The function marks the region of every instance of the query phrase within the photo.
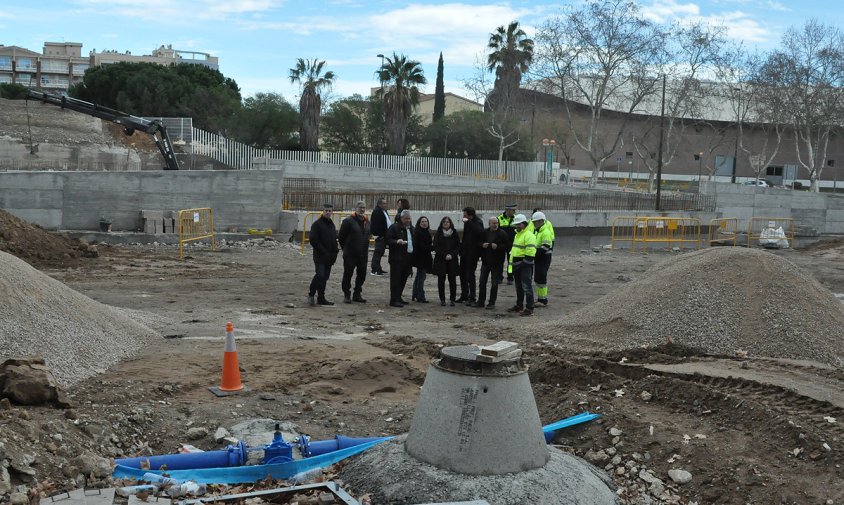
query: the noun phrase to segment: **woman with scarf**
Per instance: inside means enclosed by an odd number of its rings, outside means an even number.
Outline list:
[[[431,231],[428,217],[422,216],[417,221],[414,231],[413,241],[414,245],[414,249],[412,255],[412,265],[416,270],[415,277],[412,288],[412,300],[422,303],[428,303],[424,290],[424,284],[427,274],[432,269],[432,260],[431,253],[433,249]]]
[[[459,259],[460,239],[449,216],[444,216],[433,239],[435,255],[433,266],[433,271],[438,277],[438,287],[441,306],[446,306],[445,295],[445,281],[448,277],[450,293],[450,305],[455,306],[456,279],[459,271]]]

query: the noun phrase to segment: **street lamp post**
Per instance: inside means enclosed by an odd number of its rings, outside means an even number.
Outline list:
[[[731,177],[731,183],[736,183],[739,138],[742,130],[741,117],[741,88],[733,88],[733,90],[736,94],[737,106],[737,119],[736,123],[737,127],[736,133],[734,155],[734,160]]]
[[[549,139],[545,138],[541,141],[545,149],[545,177],[546,183],[551,183],[551,178],[553,167],[553,149],[557,142],[553,139]],[[549,147],[551,148],[549,151]]]
[[[384,62],[385,56],[382,54],[376,54],[381,60],[381,67],[379,71],[380,91],[381,118],[380,133],[378,168],[382,168],[382,160],[384,147],[385,127],[385,108],[384,85]]]

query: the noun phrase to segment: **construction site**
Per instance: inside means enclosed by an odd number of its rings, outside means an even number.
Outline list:
[[[350,162],[260,158],[254,170],[221,170],[225,159],[207,154],[190,158],[176,141],[178,163],[208,170],[160,170],[162,149],[143,135],[124,136],[118,124],[46,105],[0,100],[0,158],[15,160],[0,178],[0,502],[21,505],[52,503],[73,505],[152,502],[282,504],[597,504],[843,504],[844,495],[844,305],[844,196],[711,182],[691,191],[667,190],[657,212],[652,194],[542,183],[543,164],[513,168],[500,178],[458,173],[355,165]],[[458,224],[463,206],[472,205],[484,221],[513,202],[523,212],[542,207],[557,231],[548,283],[548,304],[528,319],[506,311],[516,300],[515,287],[502,284],[495,310],[412,302],[401,310],[389,306],[389,277],[367,275],[362,291],[368,303],[341,304],[342,260],[336,265],[325,292],[337,305],[309,307],[306,296],[315,269],[306,232],[323,202],[332,202],[342,220],[360,198],[371,208],[378,197],[411,199],[413,218],[450,216]],[[159,170],[107,171],[122,160],[159,160]],[[430,276],[426,288],[435,299],[436,278]]]

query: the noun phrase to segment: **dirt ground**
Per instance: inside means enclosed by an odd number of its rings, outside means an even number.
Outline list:
[[[363,290],[368,304],[343,305],[339,286],[342,266],[335,266],[329,284],[329,298],[339,303],[331,308],[308,308],[304,298],[312,275],[312,261],[291,244],[227,248],[213,253],[203,248],[191,250],[189,259],[180,263],[176,247],[99,246],[100,258],[85,258],[70,268],[46,270],[50,275],[100,302],[150,312],[149,324],[167,336],[160,344],[71,390],[76,407],[78,436],[102,455],[173,452],[184,442],[206,449],[218,448],[213,431],[255,417],[295,422],[302,432],[323,439],[341,433],[357,437],[407,432],[429,360],[444,345],[510,339],[509,330],[527,320],[504,312],[515,301],[513,286],[502,286],[497,311],[414,303],[401,310],[388,307],[388,277],[368,276]],[[603,419],[562,433],[556,443],[578,454],[613,447],[621,454],[643,456],[652,472],[668,482],[667,470],[680,467],[692,472],[692,482],[676,489],[684,504],[844,504],[844,371],[817,364],[752,358],[743,363],[731,357],[705,356],[674,346],[609,354],[577,355],[549,342],[524,348],[531,365],[531,378],[543,422],[550,422],[586,410],[603,414]],[[556,252],[550,275],[550,307],[538,309],[531,321],[548,320],[586,305],[673,254],[564,250]],[[839,246],[777,252],[811,272],[834,293],[844,293],[844,248]],[[243,380],[253,391],[239,396],[216,398],[206,388],[219,382],[225,322],[234,321]],[[60,415],[46,408],[29,410],[44,432]],[[185,433],[195,427],[207,427],[210,436],[189,441]],[[428,278],[428,299],[436,300],[436,281]],[[612,426],[624,431],[620,443],[607,433]],[[621,495],[629,503],[644,503],[633,494]],[[615,475],[616,483],[624,489],[629,477]]]

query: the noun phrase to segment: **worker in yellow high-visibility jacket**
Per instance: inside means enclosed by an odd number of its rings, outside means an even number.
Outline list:
[[[512,244],[509,258],[508,271],[513,273],[516,287],[516,305],[507,311],[517,312],[524,316],[534,315],[534,296],[532,282],[534,263],[534,259],[536,252],[536,238],[533,232],[533,227],[523,214],[517,214],[513,220],[513,224],[517,231]]]
[[[536,251],[534,273],[534,280],[536,288],[536,303],[544,306],[548,306],[548,287],[547,278],[551,263],[553,246],[555,238],[555,233],[552,225],[546,218],[545,213],[538,211],[533,214],[531,219],[536,239]]]

